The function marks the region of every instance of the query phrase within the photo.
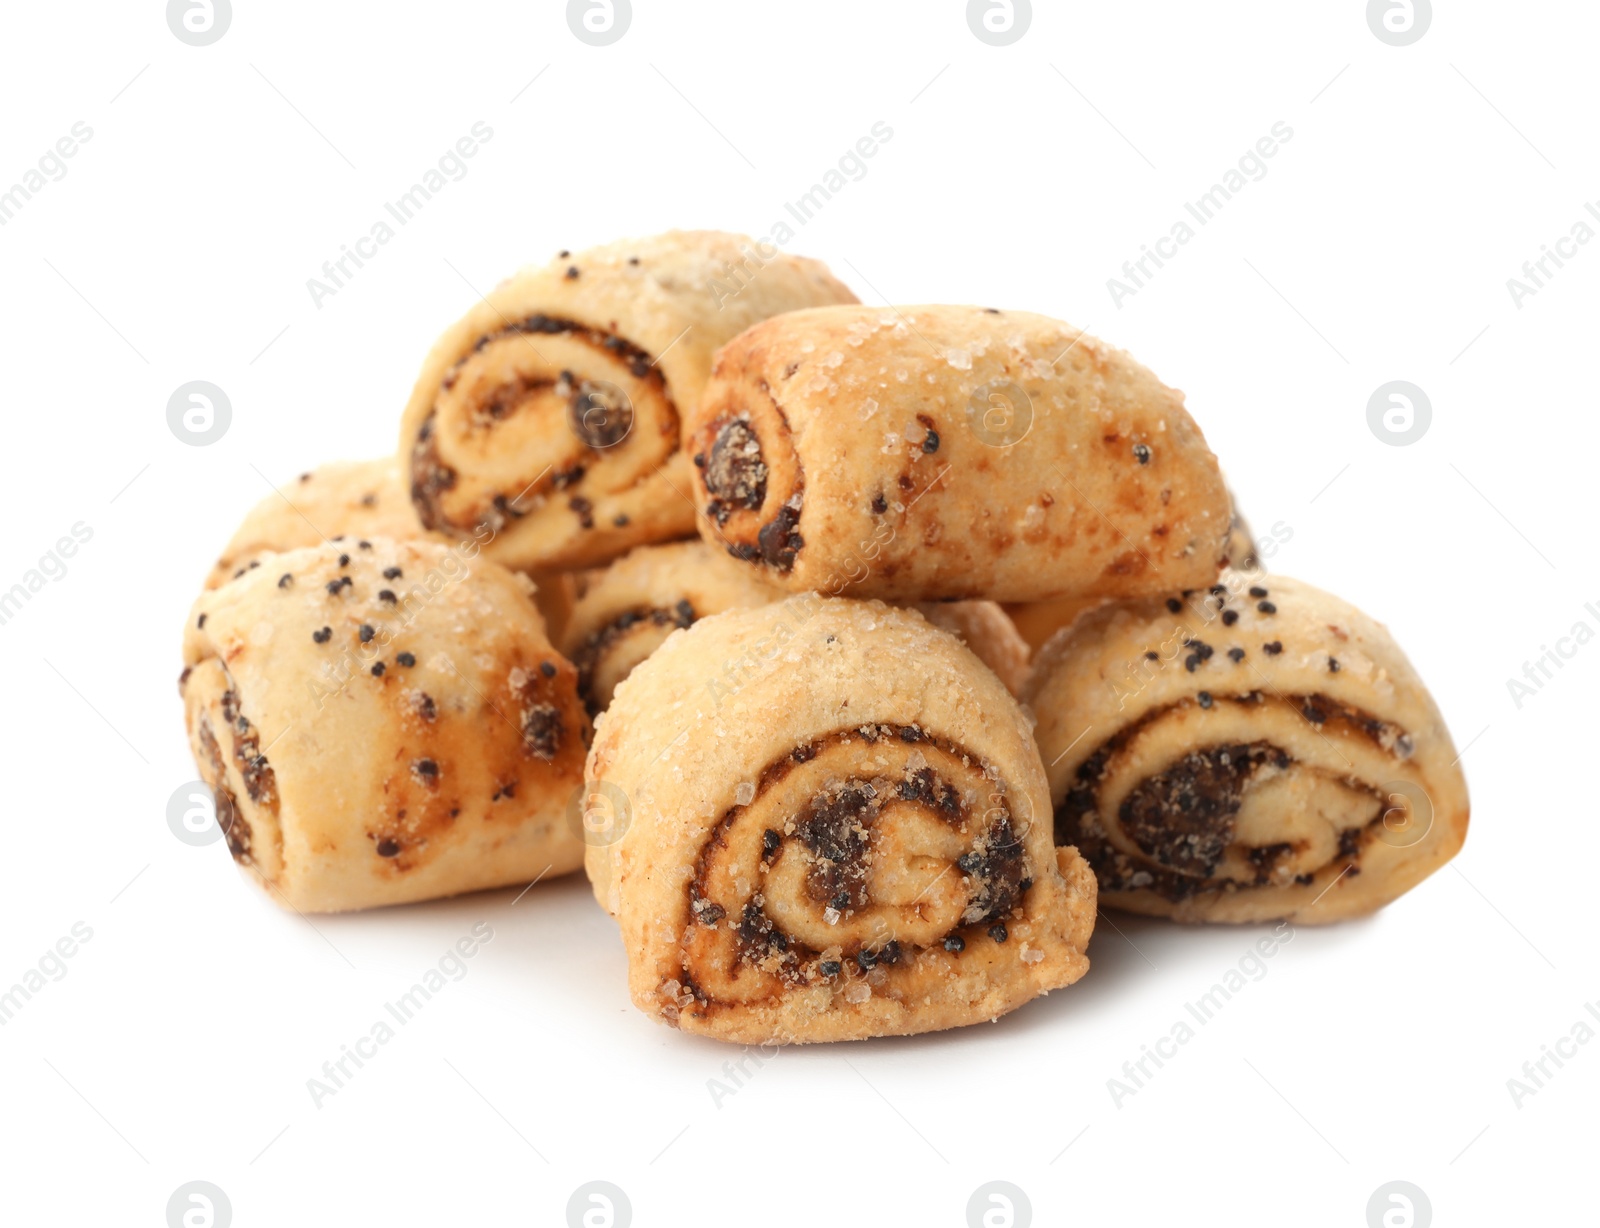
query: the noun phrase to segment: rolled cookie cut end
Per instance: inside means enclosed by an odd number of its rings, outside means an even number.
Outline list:
[[[583,843],[568,810],[580,788],[590,728],[576,693],[577,671],[550,647],[526,580],[482,559],[466,560],[452,547],[378,537],[271,554],[258,567],[199,598],[186,628],[181,689],[192,748],[203,780],[211,786],[231,854],[280,904],[304,912],[330,912],[426,899],[557,876],[581,864]]]
[[[1077,847],[1095,868],[1106,905],[1189,921],[1329,921],[1371,912],[1411,888],[1453,856],[1464,842],[1469,810],[1466,788],[1447,729],[1431,697],[1385,629],[1347,604],[1295,580],[1229,571],[1211,590],[1165,601],[1105,606],[1083,616],[1041,653],[1026,695],[1039,717],[1039,743],[1050,770],[1057,842]]]
[[[688,627],[703,617],[729,609],[767,604],[788,595],[749,568],[743,568],[714,547],[696,540],[638,547],[605,568],[583,576],[582,591],[559,645],[579,670],[579,690],[592,715],[606,709],[617,686],[675,630]]]
[[[688,464],[679,447],[681,409],[699,399],[715,348],[753,322],[795,308],[855,299],[816,262],[774,251],[764,258],[750,239],[717,232],[675,232],[562,256],[546,267],[527,271],[503,283],[441,338],[423,368],[403,418],[401,452],[417,514],[426,527],[451,535],[483,533],[490,557],[528,570],[598,565],[637,545],[692,533]],[[746,278],[731,296],[722,283],[755,257],[760,276]]]
[[[705,513],[733,557],[748,562],[759,562],[780,576],[790,572],[805,541],[798,528],[804,501],[803,471],[795,455],[789,429],[780,409],[764,389],[748,404],[715,420],[705,434],[710,442],[693,456],[706,493]]]
[[[955,640],[911,611],[871,603],[804,596],[716,615],[671,638],[622,685],[599,722],[587,786],[629,813],[619,839],[590,845],[586,861],[597,897],[619,918],[628,952],[633,1000],[647,1013],[684,1030],[741,1043],[796,1043],[922,1032],[991,1019],[1082,976],[1095,912],[1093,875],[1076,852],[1052,847],[1041,766],[1022,712],[995,676]],[[741,663],[715,689],[704,686],[707,673],[726,660]],[[663,749],[660,729],[686,727],[688,735]]]
[[[692,454],[701,534],[790,590],[910,601],[978,597],[1006,601],[1127,598],[1210,583],[1229,555],[1230,510],[1220,471],[1180,396],[1123,352],[1045,316],[953,306],[876,309],[855,305],[810,308],[765,320],[732,340],[718,353],[705,394],[686,416],[685,446]]]

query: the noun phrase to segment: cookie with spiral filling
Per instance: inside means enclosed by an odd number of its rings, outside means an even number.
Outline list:
[[[730,609],[762,605],[784,598],[788,594],[698,539],[636,548],[606,567],[586,575],[559,645],[579,669],[579,690],[593,715],[607,708],[617,685],[676,629],[688,627],[703,617]]]
[[[1433,698],[1386,628],[1344,601],[1294,579],[1229,571],[1211,588],[1162,600],[1103,606],[1080,617],[1041,652],[1026,694],[1050,777],[1057,843],[1078,848],[1094,867],[1105,905],[1185,921],[1246,922],[1281,918],[1311,924],[1368,914],[1414,887],[1460,851],[1468,826],[1469,797],[1450,734]]]
[[[180,684],[191,745],[202,778],[212,787],[231,854],[278,903],[302,912],[331,912],[426,899],[557,876],[581,864],[583,845],[569,811],[581,784],[590,726],[576,692],[577,671],[550,646],[526,579],[455,547],[374,537],[269,554],[258,567],[200,596],[188,619]]]
[[[1218,466],[1179,394],[1127,354],[1064,323],[1037,314],[959,306],[878,307],[824,306],[788,313],[752,327],[719,350],[705,394],[686,419],[683,440],[695,463],[695,495],[701,533],[789,590],[902,601],[977,598],[1004,602],[1135,597],[1212,583],[1226,554],[1230,509]]]
[[[445,332],[428,355],[403,415],[399,453],[417,515],[425,527],[452,538],[493,529],[487,555],[506,565],[532,571],[597,566],[638,544],[672,539],[693,533],[689,467],[680,449],[681,418],[699,400],[716,348],[748,326],[783,311],[856,299],[822,264],[737,235],[711,231],[675,231],[560,256],[502,282]]]
[[[618,919],[628,957],[632,1000],[645,1013],[687,1031],[740,1043],[825,1041],[924,1032],[992,1019],[1084,975],[1095,910],[1094,878],[1076,852],[1052,847],[1044,771],[1026,717],[995,675],[954,639],[912,610],[804,594],[762,607],[726,611],[671,637],[621,684],[598,724],[585,787],[586,864],[597,898]]]

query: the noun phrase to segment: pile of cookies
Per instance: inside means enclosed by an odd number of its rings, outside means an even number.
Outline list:
[[[188,619],[181,684],[191,745],[235,859],[280,903],[303,912],[368,908],[550,878],[582,868],[622,931],[635,1004],[681,1029],[744,1043],[821,1041],[920,1032],[990,1019],[1084,975],[1097,904],[1185,921],[1336,920],[1380,908],[1440,866],[1463,844],[1469,805],[1449,734],[1426,688],[1383,626],[1325,592],[1263,572],[1206,441],[1177,394],[1124,352],[1045,316],[970,306],[865,307],[820,264],[731,234],[678,232],[571,254],[507,280],[443,335],[423,364],[393,457],[315,469],[256,507],[228,545]]]

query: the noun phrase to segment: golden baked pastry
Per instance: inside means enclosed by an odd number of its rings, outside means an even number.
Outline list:
[[[1028,678],[1030,666],[1030,649],[1011,619],[997,603],[990,601],[918,602],[914,607],[934,625],[955,635],[975,655],[996,674],[1014,696],[1020,696]]]
[[[684,1030],[746,1044],[820,1041],[923,1032],[988,1020],[1082,976],[1095,912],[1094,878],[1076,852],[1052,848],[1044,772],[1026,718],[997,678],[953,638],[914,612],[884,604],[804,596],[709,617],[669,639],[622,683],[599,721],[588,765],[588,869],[597,899],[619,920],[629,960],[631,994],[641,1010]]]
[[[485,553],[503,564],[531,570],[599,565],[637,544],[681,537],[694,531],[689,468],[680,451],[680,416],[699,399],[715,349],[741,330],[778,312],[826,303],[854,302],[854,296],[818,262],[759,247],[743,236],[706,231],[676,232],[570,254],[504,281],[446,332],[427,357],[403,416],[399,453],[422,524],[453,538],[492,528]]]
[[[693,458],[701,533],[790,590],[909,601],[970,597],[1006,601],[1138,596],[1211,584],[1225,556],[1230,517],[1227,495],[1215,460],[1177,393],[1126,354],[1061,322],[1027,313],[949,306],[890,308],[835,306],[794,312],[755,325],[720,350],[703,399],[687,413],[683,442]]]
[[[690,626],[701,617],[731,609],[761,605],[788,597],[787,592],[710,544],[697,540],[638,547],[606,567],[585,576],[569,622],[555,641],[579,669],[580,691],[593,716],[606,708],[617,685],[676,629]],[[934,624],[957,635],[1017,695],[1027,676],[1029,650],[1006,615],[992,602],[924,603],[917,607]]]
[[[1033,652],[1038,652],[1055,632],[1070,625],[1078,615],[1109,600],[1102,597],[1068,597],[1039,602],[1009,603],[1003,607],[1019,634]],[[1225,549],[1226,564],[1242,572],[1259,572],[1264,570],[1258,556],[1257,547],[1248,525],[1237,509],[1237,502],[1230,497],[1232,510],[1229,533]]]
[[[578,594],[578,577],[573,573],[548,571],[528,574],[536,589],[534,599],[544,620],[548,637],[554,643],[560,643],[573,616]]]
[[[700,539],[639,547],[586,578],[559,646],[579,669],[579,690],[593,715],[607,708],[616,686],[676,629],[689,626],[702,617],[729,609],[767,604],[788,594]]]
[[[190,742],[202,776],[213,788],[231,853],[283,904],[303,912],[340,911],[431,898],[560,875],[582,864],[581,828],[568,814],[581,786],[589,726],[576,692],[576,672],[549,644],[527,580],[456,547],[375,537],[278,553],[196,601],[185,633],[182,690]]]
[[[1444,719],[1414,669],[1383,626],[1343,601],[1293,579],[1226,572],[1216,587],[1181,598],[1104,606],[1082,616],[1040,653],[1026,696],[1038,718],[1037,737],[1050,776],[1057,844],[1076,846],[1095,868],[1106,905],[1186,921],[1330,921],[1371,912],[1419,883],[1461,849],[1468,822],[1468,793]]]
[[[245,518],[222,553],[204,587],[212,589],[256,565],[264,554],[314,545],[340,537],[359,539],[383,536],[404,540],[423,536],[423,530],[411,506],[396,458],[389,456],[372,460],[330,463],[304,473],[260,501]]]

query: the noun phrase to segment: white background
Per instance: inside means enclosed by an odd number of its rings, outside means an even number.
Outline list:
[[[1597,242],[1518,308],[1505,283],[1600,200],[1593,4],[1444,3],[1421,41],[1395,49],[1370,33],[1361,2],[1039,3],[1026,36],[1002,49],[978,41],[955,0],[667,3],[639,0],[625,38],[595,49],[569,33],[562,3],[236,3],[231,28],[214,46],[189,47],[169,33],[159,2],[7,6],[0,44],[0,187],[14,182],[80,119],[94,136],[0,232],[0,324],[10,401],[0,588],[9,587],[80,520],[94,537],[0,633],[7,687],[5,858],[0,864],[0,988],[82,921],[94,936],[0,1032],[8,1222],[160,1225],[175,1187],[202,1178],[227,1191],[236,1225],[564,1223],[569,1194],[591,1178],[623,1187],[637,1224],[962,1224],[979,1183],[1003,1178],[1027,1192],[1036,1222],[1363,1225],[1372,1191],[1396,1178],[1422,1187],[1438,1224],[1562,1223],[1593,1161],[1600,1044],[1590,1044],[1518,1109],[1506,1083],[1600,998],[1587,869],[1599,851],[1592,774],[1600,646],[1588,645],[1519,710],[1506,682],[1581,619],[1600,631],[1593,507]],[[324,460],[387,452],[425,348],[475,297],[524,261],[676,225],[762,233],[879,119],[894,136],[789,246],[824,259],[869,302],[970,302],[1054,313],[1124,346],[1184,391],[1258,532],[1293,530],[1269,566],[1336,591],[1387,621],[1435,690],[1465,757],[1476,814],[1461,858],[1374,919],[1298,934],[1140,1093],[1116,1107],[1106,1083],[1248,950],[1258,931],[1102,921],[1085,981],[1000,1021],[950,1034],[783,1052],[718,1107],[707,1086],[736,1051],[651,1024],[628,1004],[618,935],[578,879],[308,925],[245,887],[220,844],[192,849],[167,830],[166,799],[193,776],[176,691],[182,620],[216,551],[267,486]],[[336,1096],[315,1108],[305,1083],[478,921],[493,942]],[[305,284],[480,119],[495,133],[468,168],[335,296],[314,306]],[[1146,288],[1116,307],[1105,284],[1280,120],[1294,138]],[[196,378],[227,390],[234,423],[214,446],[187,447],[167,429],[167,396]],[[1426,389],[1434,421],[1419,443],[1388,447],[1366,425],[1368,395],[1394,378]]]

